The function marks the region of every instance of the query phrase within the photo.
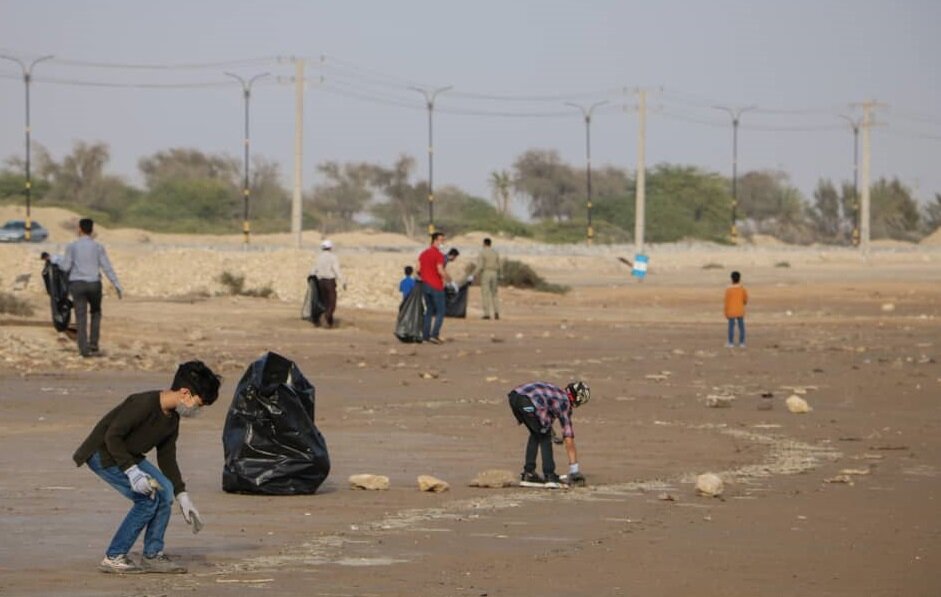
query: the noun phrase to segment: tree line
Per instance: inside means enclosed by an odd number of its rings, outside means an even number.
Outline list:
[[[169,232],[231,233],[239,230],[242,212],[241,161],[225,154],[210,154],[194,149],[170,148],[139,159],[138,166],[144,186],[134,186],[105,171],[111,154],[106,143],[78,143],[58,161],[41,146],[36,151],[33,197],[36,205],[67,207],[97,218],[106,224]],[[563,162],[555,150],[528,149],[507,169],[491,172],[488,181],[493,195],[487,199],[471,195],[454,186],[444,186],[435,190],[435,225],[453,234],[475,230],[529,237],[548,242],[577,242],[584,239],[587,221],[585,170]],[[303,227],[329,233],[369,226],[414,237],[422,236],[427,218],[428,182],[416,177],[416,160],[403,154],[389,164],[327,161],[318,165],[321,182],[304,193]],[[811,198],[805,198],[782,171],[751,171],[738,179],[738,228],[743,235],[766,234],[793,243],[851,244],[857,203],[852,183],[820,180]],[[646,173],[646,239],[650,242],[669,242],[687,239],[729,243],[732,202],[729,178],[688,165],[659,164]],[[896,178],[877,180],[871,187],[871,237],[915,241],[941,226],[941,193],[922,210],[907,186]],[[633,232],[635,180],[630,171],[608,166],[592,171],[593,221],[598,242],[630,242]],[[282,185],[278,164],[256,155],[251,168],[251,221],[255,232],[288,231],[292,196]],[[23,171],[20,158],[10,158],[0,170],[0,201],[22,201]],[[524,222],[511,213],[515,198],[524,202],[531,220]]]

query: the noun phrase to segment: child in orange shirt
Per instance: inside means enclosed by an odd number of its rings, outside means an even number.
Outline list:
[[[741,274],[737,271],[732,271],[731,276],[732,284],[726,289],[724,303],[724,312],[725,316],[728,320],[728,340],[726,347],[731,349],[734,345],[734,328],[737,321],[739,331],[739,346],[745,349],[745,326],[744,322],[745,306],[748,301],[748,294],[745,288],[740,284]]]

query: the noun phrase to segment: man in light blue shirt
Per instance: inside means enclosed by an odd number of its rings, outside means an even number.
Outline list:
[[[95,356],[99,351],[99,338],[101,314],[102,290],[100,272],[103,271],[116,290],[119,299],[123,297],[123,290],[111,265],[104,247],[91,237],[93,230],[93,219],[84,218],[79,221],[79,238],[68,246],[59,266],[62,271],[68,271],[69,291],[73,298],[77,328],[77,338],[80,354],[84,357]],[[90,306],[91,316],[90,331],[88,324],[88,310]]]

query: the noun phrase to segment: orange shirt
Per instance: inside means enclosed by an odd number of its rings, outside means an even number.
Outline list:
[[[745,288],[740,285],[732,285],[726,289],[724,304],[724,313],[726,318],[744,317],[745,313],[745,306],[748,301],[748,294]]]

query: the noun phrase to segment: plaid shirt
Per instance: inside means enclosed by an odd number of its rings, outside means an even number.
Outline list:
[[[573,409],[566,390],[555,385],[539,381],[520,385],[512,390],[518,394],[528,397],[534,405],[538,417],[545,428],[550,428],[554,420],[558,419],[563,432],[563,437],[575,437],[572,422],[572,413]]]

